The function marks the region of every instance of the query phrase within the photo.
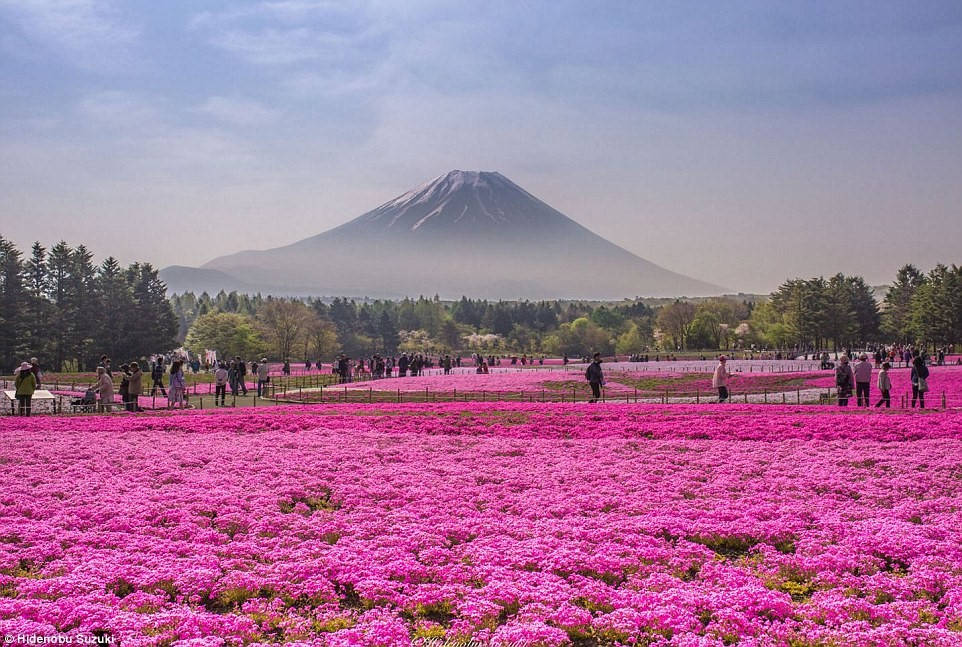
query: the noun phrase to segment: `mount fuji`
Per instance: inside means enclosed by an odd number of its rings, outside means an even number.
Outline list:
[[[200,268],[168,267],[160,272],[171,292],[232,290],[287,295],[348,296],[389,298],[438,294],[445,298],[458,298],[463,295],[493,299],[540,298],[617,299],[639,296],[699,296],[721,294],[725,289],[664,269],[602,238],[524,190],[499,173],[455,170],[436,178],[338,227],[283,247],[259,251],[245,251],[214,259]]]

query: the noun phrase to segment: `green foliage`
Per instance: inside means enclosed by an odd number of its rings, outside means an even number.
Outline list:
[[[249,316],[235,313],[215,312],[198,317],[190,327],[185,342],[185,348],[198,355],[207,349],[216,349],[222,356],[229,357],[239,356],[250,357],[263,353],[267,345]]]
[[[124,269],[114,258],[108,258],[98,267],[93,266],[91,253],[82,245],[72,249],[63,240],[48,251],[38,243],[33,244],[30,258],[25,261],[14,245],[0,237],[0,370],[8,374],[15,363],[36,356],[45,369],[59,370],[68,365],[80,370],[92,368],[103,353],[117,360],[140,359],[154,353],[170,350],[175,345],[176,321],[165,288],[152,265],[136,263]]]

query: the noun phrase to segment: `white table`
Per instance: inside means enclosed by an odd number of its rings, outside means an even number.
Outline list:
[[[56,406],[56,396],[48,390],[44,389],[39,389],[34,392],[31,402],[31,412],[54,413]],[[3,394],[10,402],[10,411],[11,415],[16,415],[17,411],[16,390],[4,390]]]

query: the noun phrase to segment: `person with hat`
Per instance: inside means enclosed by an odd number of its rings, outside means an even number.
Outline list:
[[[31,370],[35,376],[36,384],[36,388],[39,389],[41,388],[41,383],[42,373],[37,356],[30,359]]]
[[[835,379],[838,392],[838,406],[847,406],[849,398],[851,397],[855,379],[851,366],[849,364],[849,359],[846,354],[842,354],[839,359],[839,363],[836,369]]]
[[[721,355],[718,359],[718,364],[714,371],[712,379],[712,387],[718,390],[718,403],[727,402],[729,397],[728,383],[731,376],[727,369],[727,356]]]
[[[261,359],[260,363],[257,366],[257,393],[258,397],[263,397],[266,393],[268,384],[270,379],[269,376],[269,365],[266,357]]]
[[[861,353],[859,359],[854,368],[854,373],[856,389],[857,406],[862,407],[870,407],[870,386],[873,368],[866,353]]]
[[[15,379],[15,393],[18,403],[18,416],[22,416],[29,417],[31,413],[31,405],[32,397],[37,387],[37,382],[30,363],[23,362],[20,366]]]

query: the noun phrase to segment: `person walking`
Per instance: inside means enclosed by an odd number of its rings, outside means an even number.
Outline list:
[[[712,387],[718,390],[718,403],[723,403],[728,401],[729,397],[728,383],[731,376],[727,369],[727,357],[723,355],[718,358],[718,364],[714,371],[712,379]]]
[[[132,362],[130,365],[130,374],[128,378],[128,411],[136,412],[141,411],[139,404],[139,398],[143,389],[143,373],[139,366],[138,362]]]
[[[163,357],[158,356],[153,364],[151,368],[151,377],[152,381],[151,396],[152,397],[156,396],[157,389],[160,389],[162,396],[166,398],[168,395],[164,385],[164,362]]]
[[[223,362],[220,362],[214,374],[215,380],[215,406],[218,406],[218,398],[219,400],[219,406],[225,406],[226,390],[229,377],[228,371]]]
[[[927,380],[929,376],[929,370],[925,363],[924,359],[915,351],[912,363],[912,367],[910,379],[912,386],[912,409],[916,404],[918,400],[920,410],[925,408],[924,396],[929,389]]]
[[[257,365],[257,393],[258,397],[263,397],[267,390],[267,385],[269,382],[269,366],[266,358],[262,358],[261,362]]]
[[[36,377],[31,369],[31,363],[23,362],[20,366],[15,379],[15,394],[18,404],[18,416],[30,417],[32,408],[31,404],[33,395],[37,388],[37,382]]]
[[[99,395],[99,403],[98,412],[103,413],[108,412],[114,400],[114,386],[111,375],[107,371],[106,366],[97,366],[97,380],[91,389]]]
[[[182,369],[183,363],[181,360],[175,360],[171,365],[170,372],[169,385],[168,408],[172,408],[176,406],[183,408],[186,403],[185,399],[186,387],[186,380]]]
[[[884,402],[886,408],[890,408],[891,404],[890,392],[892,387],[891,379],[888,372],[892,365],[888,361],[882,362],[881,370],[878,375],[877,384],[882,396],[875,406],[876,408],[881,407]]]
[[[592,393],[592,398],[589,402],[594,403],[601,398],[601,388],[604,384],[604,380],[601,365],[601,358],[600,353],[595,353],[592,362],[588,367],[585,374],[586,379],[590,386]]]
[[[849,359],[846,354],[842,354],[835,372],[836,385],[838,392],[838,406],[847,406],[849,398],[851,397],[854,384],[854,375],[851,367],[849,364]]]
[[[872,366],[866,353],[861,353],[854,369],[855,382],[856,388],[857,406],[862,407],[870,407],[870,386],[872,375]]]

